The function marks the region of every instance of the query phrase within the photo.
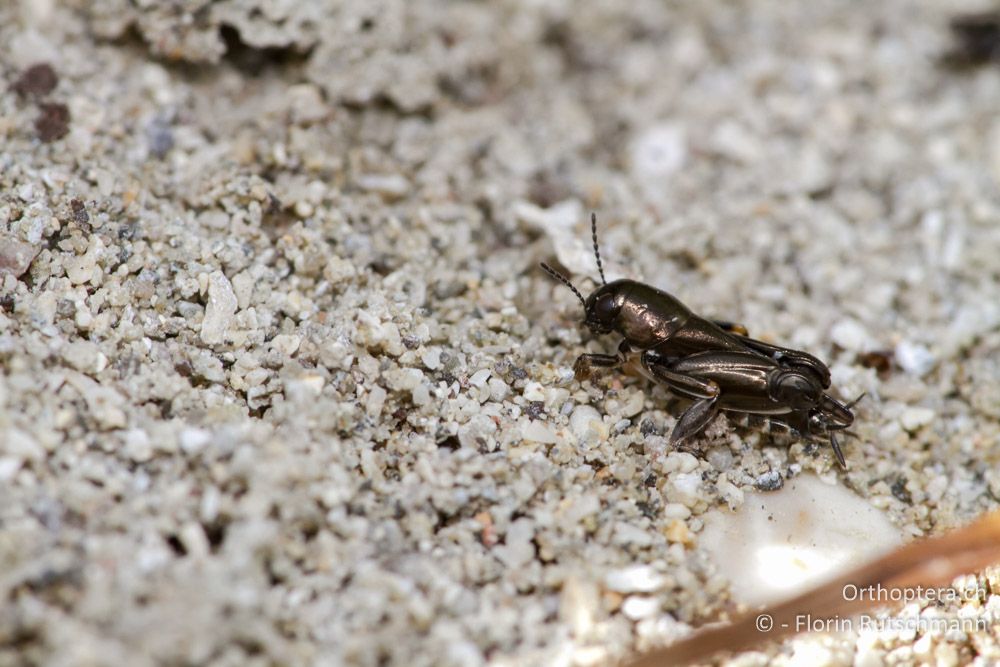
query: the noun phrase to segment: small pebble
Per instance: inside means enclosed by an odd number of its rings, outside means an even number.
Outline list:
[[[895,346],[894,357],[901,368],[908,373],[921,377],[925,375],[936,365],[937,361],[936,357],[926,347],[906,341],[902,341]]]
[[[631,169],[643,178],[656,179],[667,177],[680,169],[686,161],[687,151],[684,131],[679,125],[672,123],[664,123],[647,129],[635,139],[631,151]]]
[[[21,97],[32,97],[41,98],[46,96],[54,90],[58,84],[58,75],[49,63],[38,63],[24,70],[12,87]]]
[[[398,199],[406,195],[410,189],[410,182],[402,175],[363,175],[358,177],[355,181],[356,185],[361,189],[365,191],[377,193],[387,200],[393,200]]]
[[[761,491],[774,491],[783,487],[784,483],[784,479],[781,474],[777,471],[772,470],[757,477],[754,481],[754,487]]]
[[[870,336],[861,324],[852,319],[846,319],[838,321],[831,329],[830,336],[834,343],[846,350],[854,352],[864,352],[872,347],[872,341]]]
[[[668,503],[664,505],[662,512],[663,517],[667,519],[687,519],[691,514],[691,510],[686,505],[679,503]]]
[[[0,279],[5,272],[17,278],[24,274],[40,251],[40,247],[14,239],[0,232]]]
[[[658,590],[666,584],[666,578],[649,565],[636,565],[625,568],[610,571],[605,575],[604,584],[607,589],[622,593],[646,593]]]
[[[550,425],[540,421],[529,421],[522,429],[522,437],[527,440],[545,444],[551,444],[560,441],[556,432]]]
[[[59,103],[44,103],[39,105],[39,113],[35,121],[35,128],[37,136],[42,142],[49,143],[60,139],[69,132],[70,114],[69,108],[65,104]]]
[[[482,369],[473,374],[469,379],[470,384],[477,387],[481,387],[485,385],[491,374],[490,369]]]
[[[227,330],[231,325],[238,306],[238,302],[230,282],[221,271],[215,271],[209,275],[208,284],[208,299],[202,324],[200,337],[203,342],[209,345],[215,345],[223,342]]]
[[[604,429],[603,421],[598,411],[593,407],[586,405],[580,405],[575,408],[570,417],[569,423],[571,432],[579,439],[585,438],[589,432],[595,432],[600,435]]]
[[[933,422],[936,416],[935,411],[929,408],[921,407],[907,407],[900,416],[900,422],[904,429],[909,432],[914,432],[927,425]]]
[[[652,617],[658,613],[660,609],[660,604],[659,600],[653,597],[641,596],[629,596],[623,602],[621,608],[623,615],[632,620],[639,620]]]
[[[696,473],[679,473],[671,476],[665,490],[667,498],[672,502],[681,503],[688,507],[695,507],[698,503],[703,502],[702,495],[700,489],[702,482],[702,478],[700,474]]]
[[[186,427],[181,430],[179,436],[179,443],[182,450],[189,454],[193,454],[204,449],[211,439],[211,432],[202,429],[193,427]]]
[[[421,356],[421,360],[425,367],[430,370],[435,370],[439,368],[441,363],[441,349],[436,347],[432,347],[425,350]]]
[[[526,384],[522,394],[526,400],[533,401],[544,401],[545,398],[544,389],[540,383],[534,382],[530,382]]]

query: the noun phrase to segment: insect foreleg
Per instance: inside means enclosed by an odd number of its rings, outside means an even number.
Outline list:
[[[598,354],[583,354],[579,356],[574,364],[574,373],[575,377],[578,381],[582,381],[590,377],[593,368],[614,368],[619,366],[626,362],[632,350],[625,340],[619,346],[618,355]]]

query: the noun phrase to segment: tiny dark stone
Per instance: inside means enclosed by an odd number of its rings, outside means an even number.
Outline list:
[[[120,226],[117,233],[119,239],[124,240],[131,240],[135,238],[138,230],[138,224],[135,222],[127,222]]]
[[[402,342],[405,347],[410,350],[414,350],[420,346],[420,340],[415,336],[408,334],[402,337]]]
[[[640,425],[640,433],[646,437],[654,435],[658,435],[660,431],[654,421],[650,419],[644,419]]]
[[[657,480],[656,476],[650,473],[644,480],[644,485],[647,487],[655,487]]]
[[[960,15],[953,18],[950,26],[955,39],[952,50],[946,54],[944,59],[947,64],[959,67],[968,67],[997,61],[1000,56],[1000,12],[989,11],[981,13]]]
[[[453,451],[462,448],[459,440],[455,435],[451,435],[446,437],[442,441],[437,442],[437,446],[442,449],[448,449]]]
[[[41,141],[48,143],[60,139],[69,132],[70,113],[69,108],[63,103],[44,103],[39,105],[40,112],[35,121],[36,134]]]
[[[159,159],[164,157],[174,145],[174,139],[171,126],[166,119],[158,117],[149,124],[146,129],[146,135],[147,141],[151,155]]]
[[[857,360],[859,364],[866,368],[874,369],[881,376],[888,374],[892,369],[894,361],[894,354],[892,350],[886,350],[882,351],[872,351],[864,353],[858,355]]]
[[[56,313],[59,317],[67,318],[73,316],[77,310],[74,302],[68,299],[61,299],[57,302]]]
[[[514,367],[511,371],[511,375],[514,380],[521,380],[527,378],[528,376],[527,372],[523,369],[518,367]]]
[[[543,208],[548,208],[570,196],[570,192],[566,185],[558,180],[551,174],[546,172],[538,175],[531,183],[529,187],[528,198],[533,203]]]
[[[85,205],[80,199],[72,199],[70,204],[73,214],[73,220],[79,224],[83,225],[89,223],[89,215],[86,210]]]
[[[274,214],[279,213],[282,209],[282,203],[280,199],[272,193],[268,192],[268,204],[266,209],[266,213],[270,214]]]
[[[58,76],[54,69],[47,63],[39,63],[28,68],[24,71],[13,85],[13,89],[22,97],[30,97],[41,98],[52,92],[58,84]]]
[[[898,477],[891,487],[891,491],[894,497],[906,504],[912,504],[912,497],[906,486],[906,479],[902,477]]]
[[[15,307],[16,303],[14,296],[10,294],[0,296],[0,308],[7,312],[13,312]]]
[[[530,401],[525,409],[525,412],[528,417],[532,419],[537,419],[545,413],[545,409],[544,402],[540,401]]]
[[[759,476],[754,483],[755,488],[762,491],[774,491],[783,487],[784,483],[784,479],[779,472],[773,470]]]
[[[636,503],[637,508],[643,515],[645,517],[651,520],[655,520],[657,518],[659,508],[657,503],[653,502],[643,502],[641,501]]]
[[[168,545],[174,553],[176,555],[182,557],[187,555],[187,550],[180,539],[177,534],[171,534],[165,538]]]

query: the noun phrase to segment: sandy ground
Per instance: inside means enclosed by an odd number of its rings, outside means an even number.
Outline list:
[[[642,647],[661,645],[733,610],[730,589],[698,542],[706,510],[741,507],[748,493],[812,471],[879,507],[907,536],[939,532],[997,506],[1000,495],[1000,69],[943,67],[950,15],[978,5],[943,2],[635,2],[554,0],[479,2],[188,0],[168,2],[7,0],[0,8],[0,664],[99,665],[598,665]],[[662,389],[617,372],[577,383],[571,365],[581,351],[611,351],[618,341],[583,332],[579,302],[536,267],[555,261],[587,292],[595,277],[586,215],[596,210],[609,274],[639,278],[670,291],[701,313],[745,323],[755,336],[808,350],[829,362],[841,397],[867,392],[843,473],[825,448],[807,447],[722,417],[699,439],[700,457],[668,451],[677,406]],[[989,633],[829,635],[745,655],[733,664],[963,663],[1000,656]],[[942,614],[989,614],[978,602]]]

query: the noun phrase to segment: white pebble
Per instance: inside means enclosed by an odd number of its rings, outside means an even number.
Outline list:
[[[606,574],[604,582],[606,588],[619,593],[647,593],[655,591],[663,587],[666,582],[666,578],[649,565],[636,565],[625,568],[611,571]]]
[[[200,335],[203,342],[210,345],[218,344],[223,342],[225,333],[232,321],[238,306],[238,302],[230,282],[221,271],[214,271],[208,277],[208,302],[206,306]]]
[[[482,369],[473,374],[469,379],[470,384],[477,387],[481,387],[485,385],[491,374],[490,369]]]
[[[17,458],[3,456],[5,457],[0,457],[0,481],[7,481],[13,478],[20,469],[22,464],[21,460]]]
[[[690,509],[685,505],[678,503],[667,503],[663,508],[663,517],[666,519],[674,519],[683,520],[688,518],[691,514]]]
[[[622,603],[621,610],[626,617],[634,620],[638,620],[652,617],[659,611],[660,605],[659,600],[655,598],[646,596],[630,596]]]
[[[375,386],[369,391],[365,406],[366,412],[371,418],[377,418],[381,413],[388,393],[381,387]]]
[[[497,431],[497,424],[488,416],[484,414],[475,414],[467,423],[460,426],[458,432],[458,438],[462,447],[469,448],[475,448],[481,445],[491,446],[491,436]],[[495,444],[491,448],[495,448]]]
[[[375,174],[369,175],[362,175],[356,178],[355,183],[362,190],[376,193],[389,200],[397,199],[406,195],[410,188],[410,183],[404,176],[396,174],[381,175]]]
[[[490,399],[496,402],[502,402],[508,395],[510,391],[506,382],[498,378],[491,378],[488,384],[490,389]]]
[[[531,401],[543,401],[545,397],[542,385],[537,382],[528,382],[524,389],[523,394],[524,398]]]
[[[906,341],[901,341],[895,348],[894,355],[897,362],[902,369],[906,372],[920,377],[927,374],[934,366],[937,360],[934,354],[929,351],[926,347]]]
[[[680,473],[672,476],[666,487],[666,494],[668,499],[673,502],[679,502],[689,507],[692,507],[702,500],[699,491],[702,481],[701,475],[697,473]]]
[[[297,351],[301,343],[301,337],[293,334],[278,334],[271,342],[272,348],[285,356],[291,356]]]
[[[726,501],[730,508],[735,510],[743,505],[744,501],[744,494],[742,490],[727,480],[720,476],[717,487],[721,496]]]
[[[435,370],[440,367],[440,362],[441,352],[440,348],[432,347],[422,353],[421,360],[425,367],[430,370]]]
[[[430,390],[426,384],[421,384],[414,388],[411,393],[412,401],[417,407],[425,405],[430,402]]]
[[[832,340],[840,347],[846,350],[854,352],[862,352],[873,347],[870,336],[866,330],[856,321],[852,319],[845,319],[837,322],[832,328],[830,334]]]
[[[135,428],[126,432],[125,437],[125,446],[124,450],[127,456],[134,462],[141,463],[148,461],[152,458],[153,453],[149,436],[144,430]]]
[[[6,272],[18,278],[26,272],[34,258],[38,255],[40,248],[13,238],[0,237],[0,279]]]
[[[622,409],[622,414],[626,417],[634,417],[642,411],[645,405],[645,400],[646,396],[644,392],[640,391],[634,391]]]
[[[78,340],[66,345],[62,352],[63,359],[71,366],[77,370],[87,373],[98,373],[107,366],[107,357],[100,352],[98,347],[94,342],[86,340]]]
[[[510,568],[521,567],[534,559],[535,549],[531,541],[534,537],[535,529],[535,524],[533,520],[525,518],[521,518],[514,521],[507,531],[504,544],[493,549],[496,556]]]
[[[179,435],[179,443],[182,450],[188,454],[192,454],[198,452],[206,446],[211,438],[210,432],[196,427],[187,427],[182,429]]]
[[[716,469],[722,471],[732,469],[734,461],[732,451],[727,447],[721,446],[712,448],[706,455],[707,461]]]
[[[543,422],[537,421],[530,421],[522,427],[522,435],[523,439],[535,442],[549,444],[558,442],[558,437],[554,429],[549,425]]]
[[[929,408],[919,407],[907,407],[900,416],[900,422],[904,429],[910,432],[914,432],[933,421],[936,415],[935,411]]]
[[[690,473],[698,467],[698,459],[691,454],[686,452],[675,452],[670,452],[665,461],[663,467],[664,472],[668,473],[678,471],[684,473]]]
[[[631,169],[640,177],[646,179],[658,179],[674,173],[684,165],[687,155],[685,134],[682,127],[674,123],[663,123],[647,129],[634,140],[631,149]]]
[[[420,385],[424,380],[424,376],[423,372],[415,368],[401,368],[394,369],[386,373],[385,376],[391,388],[398,391],[411,391]]]
[[[600,433],[603,429],[603,422],[599,413],[595,408],[586,405],[582,405],[575,408],[570,418],[570,428],[574,435],[579,439],[584,438],[590,430]]]

